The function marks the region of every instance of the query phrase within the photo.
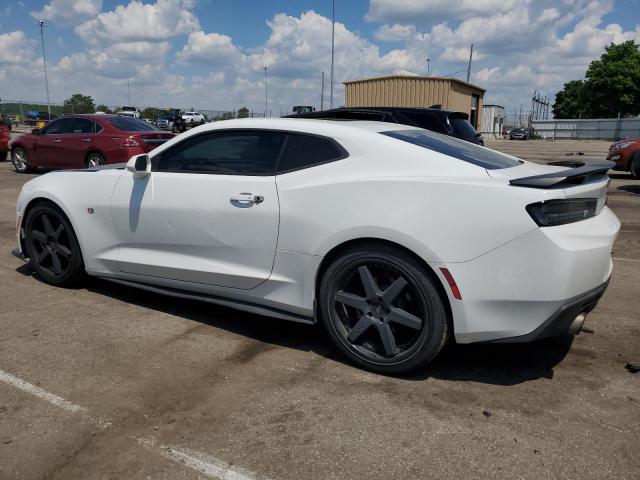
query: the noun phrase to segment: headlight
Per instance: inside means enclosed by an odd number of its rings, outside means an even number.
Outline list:
[[[542,227],[562,225],[587,219],[595,216],[597,211],[597,199],[593,198],[553,200],[531,204],[525,208],[535,222]]]
[[[636,143],[635,141],[631,141],[627,142],[623,142],[615,144],[614,147],[618,149],[624,149]]]

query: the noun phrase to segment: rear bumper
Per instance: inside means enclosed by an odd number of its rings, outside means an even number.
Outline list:
[[[613,268],[611,251],[620,228],[620,221],[606,206],[599,215],[590,219],[556,227],[538,228],[496,249],[468,262],[434,265],[448,268],[459,288],[462,301],[449,296],[453,316],[456,341],[460,343],[482,342],[516,338],[520,341],[541,338],[562,330],[576,309],[588,310],[594,307],[589,302],[603,293]]]
[[[588,292],[572,299],[562,306],[542,324],[532,332],[520,336],[497,339],[487,341],[490,343],[524,343],[539,340],[545,338],[561,336],[569,332],[573,323],[580,314],[585,315],[595,308],[598,302],[609,284],[609,279],[603,284]]]

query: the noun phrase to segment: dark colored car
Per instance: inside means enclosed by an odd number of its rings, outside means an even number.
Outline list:
[[[337,120],[368,120],[402,124],[414,126],[462,139],[480,145],[484,145],[482,137],[468,121],[469,115],[463,112],[456,112],[433,108],[374,107],[346,107],[343,108],[291,115],[286,116],[292,118],[332,119]]]
[[[521,139],[519,140],[524,140],[528,139],[529,134],[528,129],[522,128],[515,128],[513,129],[512,129],[509,135],[510,140]]]
[[[636,179],[640,179],[640,137],[629,138],[615,142],[610,146],[606,160],[614,161],[617,165],[612,169],[614,170],[631,172]]]
[[[42,129],[35,129],[30,133],[22,135],[12,142],[11,147],[13,165],[17,172],[25,172],[38,167],[57,169],[95,167],[106,164],[127,162],[133,155],[149,152],[157,146],[174,137],[173,133],[163,132],[148,123],[138,119],[122,116],[99,114],[71,115],[51,122]]]

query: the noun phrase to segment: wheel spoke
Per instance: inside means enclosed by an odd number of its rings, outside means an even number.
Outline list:
[[[377,326],[378,330],[385,352],[388,356],[392,356],[399,353],[395,340],[395,338],[389,324],[383,323]]]
[[[53,236],[55,232],[49,219],[47,215],[46,214],[42,214],[41,219],[42,217],[42,222],[46,235],[51,236]]]
[[[354,294],[348,293],[342,291],[338,291],[335,298],[336,302],[344,304],[352,307],[364,313],[368,311],[369,307],[366,298],[361,297]]]
[[[71,250],[69,249],[65,246],[61,244],[57,244],[56,249],[57,253],[61,254],[66,260],[70,259],[71,255]]]
[[[42,232],[38,230],[31,230],[31,233],[34,239],[44,244],[47,240],[47,236]]]
[[[347,339],[352,343],[358,340],[361,335],[373,325],[373,322],[371,318],[365,315],[360,318],[360,319],[353,327],[349,333]]]
[[[385,318],[385,323],[394,323],[402,325],[415,330],[420,330],[422,327],[422,320],[418,317],[400,308],[392,307],[390,311]]]
[[[398,277],[382,294],[382,301],[386,306],[391,307],[391,304],[402,291],[408,284],[406,280],[402,277]]]
[[[47,258],[47,257],[50,253],[49,249],[45,247],[39,254],[36,254],[36,260],[38,264],[41,264],[43,260]]]
[[[366,298],[369,299],[376,297],[379,291],[378,286],[370,271],[367,266],[362,266],[358,268],[358,269],[361,280],[366,294]]]
[[[52,262],[53,272],[57,275],[61,274],[63,272],[62,267],[60,260],[56,251],[53,251],[51,254],[52,258]]]
[[[64,230],[64,227],[62,223],[60,223],[55,231],[53,236],[56,241],[58,240],[61,234]]]

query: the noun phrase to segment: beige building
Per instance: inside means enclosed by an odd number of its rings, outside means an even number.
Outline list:
[[[383,106],[394,107],[430,107],[439,104],[443,109],[459,111],[469,114],[469,119],[473,126],[478,130],[485,90],[469,83],[454,78],[393,75],[389,76],[343,82],[345,86],[345,107],[379,107]]]

